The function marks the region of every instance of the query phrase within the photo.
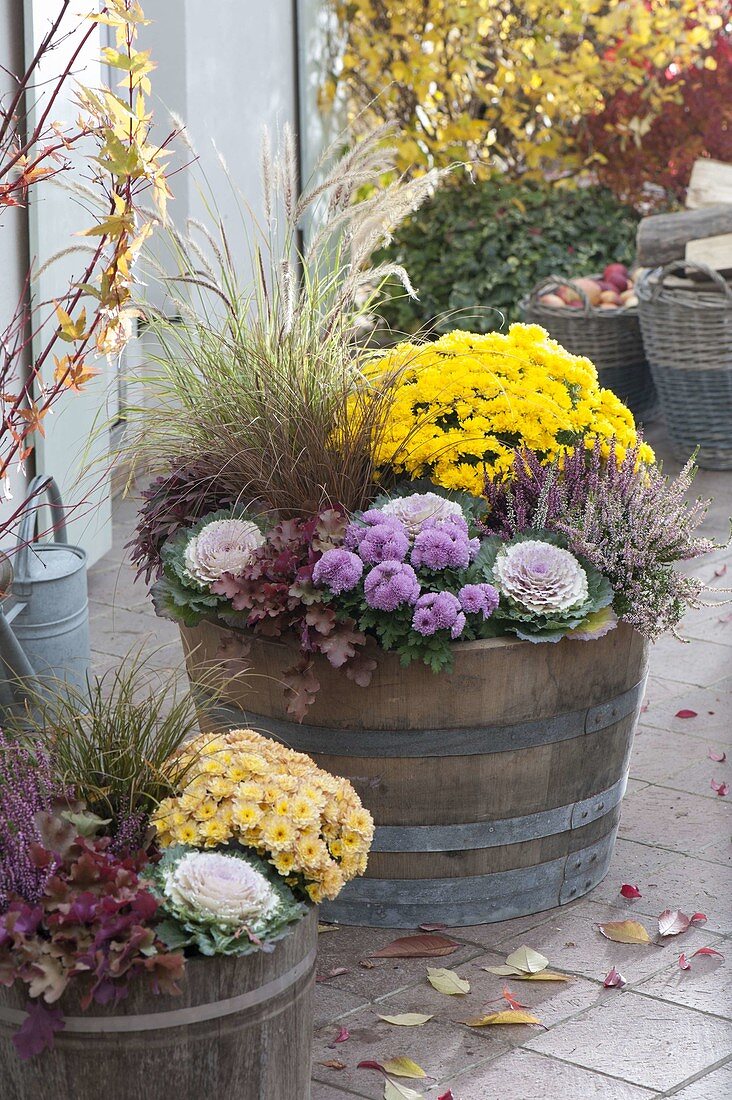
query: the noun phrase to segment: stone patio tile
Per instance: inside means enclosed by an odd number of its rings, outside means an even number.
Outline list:
[[[607,1000],[587,1012],[564,1023],[545,1034],[529,1040],[526,1047],[653,1089],[668,1090],[717,1063],[729,1053],[732,1036],[732,1025],[725,1021],[667,1002],[654,1001],[635,993],[609,990]]]
[[[675,1100],[728,1100],[732,1093],[732,1060],[677,1092],[673,1094]]]
[[[110,608],[103,605],[93,605],[90,609],[90,631],[92,650],[112,656],[123,657],[132,649],[144,643],[146,649],[153,651],[168,643],[176,643],[178,647],[177,652],[173,651],[171,655],[170,664],[180,663],[182,651],[180,647],[180,635],[176,625],[167,621],[155,619],[142,612],[130,611],[116,607]]]
[[[680,908],[685,912],[703,911],[708,917],[708,922],[700,931],[713,932],[732,932],[732,870],[719,863],[659,849],[630,840],[618,839],[608,875],[591,893],[592,902],[605,901],[624,911],[627,917],[638,915],[655,918],[666,908]],[[643,897],[627,901],[618,893],[623,882],[638,886]]]
[[[349,1039],[333,1047],[329,1046],[337,1033],[337,1025],[319,1029],[315,1033],[313,1075],[315,1079],[332,1085],[332,1070],[319,1064],[335,1057],[346,1064],[346,1069],[338,1072],[338,1085],[374,1100],[383,1097],[384,1087],[383,1077],[375,1072],[357,1068],[359,1061],[372,1060],[380,1062],[399,1056],[408,1056],[437,1081],[443,1081],[464,1069],[495,1057],[509,1049],[511,1044],[507,1031],[528,1031],[526,1027],[492,1029],[489,1035],[460,1025],[450,1019],[436,1017],[419,1027],[403,1027],[392,1025],[378,1019],[377,1011],[391,1014],[408,1010],[396,995],[387,1006],[373,1006],[345,1018],[343,1022],[349,1032]],[[443,1001],[461,1001],[460,1010],[467,1016],[480,1010],[479,998],[442,996]],[[411,1087],[422,1086],[423,1082],[405,1081]],[[430,1012],[431,1007],[425,999],[423,1011]]]
[[[696,609],[687,613],[679,625],[678,631],[682,637],[704,641],[712,641],[728,645],[732,644],[732,608],[715,602],[713,606]],[[729,599],[732,594],[728,591],[725,596]],[[732,569],[728,574],[732,581]],[[732,587],[731,583],[727,580],[727,587]]]
[[[154,612],[147,588],[143,580],[135,582],[133,569],[124,563],[90,571],[88,588],[90,601],[95,605],[104,605],[133,610]]]
[[[331,981],[316,983],[314,994],[314,1019],[315,1027],[321,1027],[346,1014],[363,1007],[368,1003],[368,999],[362,995],[334,987]]]
[[[427,966],[446,967],[462,972],[464,964],[482,953],[481,948],[468,944],[451,955],[437,959],[396,959],[390,958],[368,959],[368,954],[385,946],[398,937],[409,935],[409,930],[372,929],[341,926],[337,931],[319,935],[318,974],[324,975],[337,968],[344,967],[349,972],[326,981],[328,987],[350,991],[362,997],[364,1002],[372,1001],[423,981]],[[374,964],[369,969],[358,966],[361,960]]]
[[[554,910],[552,909],[538,913],[489,924],[471,926],[445,930],[445,934],[457,940],[478,944],[484,948],[492,948],[506,939],[514,937],[518,933],[526,933],[540,925],[550,918]]]
[[[630,764],[630,775],[634,778],[664,786],[670,786],[695,793],[716,797],[709,785],[708,774],[705,788],[695,774],[693,781],[689,778],[698,767],[710,769],[716,766],[708,757],[708,749],[726,751],[728,746],[713,738],[689,737],[683,733],[678,733],[642,726],[636,732]]]
[[[528,935],[519,935],[501,945],[501,954],[506,954],[524,944],[537,950],[549,959],[550,968],[602,982],[610,969],[615,965],[631,984],[662,970],[676,960],[680,951],[685,950],[689,953],[699,947],[714,944],[717,938],[704,929],[692,928],[681,937],[672,937],[673,942],[664,941],[660,946],[652,945],[621,944],[605,939],[596,927],[599,922],[627,919],[631,914],[627,908],[581,898],[574,906],[554,911],[552,918]],[[648,918],[643,921],[651,937],[656,933],[656,922]],[[534,987],[530,982],[516,983],[522,994]],[[496,958],[495,962],[502,962],[504,958]]]
[[[620,836],[632,838],[642,837],[645,843],[694,855],[713,847],[720,852],[728,851],[729,832],[732,821],[730,814],[732,803],[722,798],[712,799],[656,786],[651,786],[625,797],[620,825]]]
[[[454,1078],[450,1083],[456,1100],[485,1100],[497,1096],[504,1100],[601,1100],[643,1100],[658,1096],[657,1092],[606,1077],[579,1067],[523,1049],[516,1049],[488,1064]]]
[[[690,793],[714,800],[718,799],[722,800],[727,796],[721,796],[711,787],[711,781],[719,782],[726,781],[732,790],[732,771],[729,763],[732,758],[732,751],[728,744],[710,743],[709,747],[719,751],[726,751],[728,758],[727,762],[723,763],[716,762],[709,759],[705,750],[702,759],[698,759],[692,766],[685,768],[663,780],[659,785],[665,787]]]
[[[653,646],[651,658],[651,667],[654,675],[680,683],[705,687],[711,685],[729,675],[732,667],[732,648],[709,641],[696,641],[692,643],[684,644],[671,637],[664,637]]]
[[[729,963],[720,958],[699,956],[691,958],[688,951],[687,958],[691,965],[691,971],[682,971],[677,963],[660,973],[638,984],[632,991],[650,995],[661,1000],[668,1001],[724,1018],[732,1017],[732,984],[729,980]],[[709,944],[729,956],[732,943],[723,941]]]
[[[314,1080],[312,1084],[311,1100],[343,1100],[344,1097],[357,1096],[363,1096],[363,1094],[355,1093],[348,1091],[347,1092],[340,1087],[331,1087]],[[335,1080],[339,1075],[337,1071],[331,1071]]]
[[[640,715],[640,725],[644,728],[651,727],[680,734],[689,737],[717,741],[729,741],[732,724],[732,698],[723,681],[711,689],[699,689],[681,685],[671,685],[678,690],[676,694],[662,691],[659,687],[660,681],[655,681],[647,694],[648,708]],[[680,719],[674,716],[681,709],[689,709],[697,712],[697,718]]]

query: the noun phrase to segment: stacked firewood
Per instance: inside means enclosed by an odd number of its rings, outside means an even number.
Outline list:
[[[732,165],[709,159],[700,159],[695,162],[688,190],[685,210],[674,213],[649,216],[640,221],[637,237],[637,260],[642,267],[653,268],[675,261],[687,261],[690,265],[685,274],[692,281],[703,281],[703,275],[691,266],[700,264],[728,280],[732,280]]]

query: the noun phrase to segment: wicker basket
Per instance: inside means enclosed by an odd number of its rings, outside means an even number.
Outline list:
[[[713,469],[732,469],[732,288],[722,277],[703,265],[682,261],[676,261],[646,274],[638,285],[639,311],[644,344],[675,454],[683,461],[698,447],[697,461],[700,466]],[[675,271],[693,268],[706,275],[710,282],[679,286],[665,280]]]
[[[571,353],[589,358],[597,368],[601,385],[615,393],[630,409],[638,421],[649,421],[657,412],[656,394],[644,350],[636,307],[621,307],[615,310],[598,310],[593,307],[583,290],[562,277],[553,276],[540,283],[520,305],[524,318],[545,328],[549,334]],[[561,308],[541,303],[538,298],[562,285],[570,285],[581,297],[583,304],[581,309]]]

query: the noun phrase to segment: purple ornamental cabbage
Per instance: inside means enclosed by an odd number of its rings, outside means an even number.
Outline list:
[[[337,595],[343,592],[352,590],[358,583],[362,575],[364,566],[360,558],[353,552],[340,548],[335,548],[325,552],[313,567],[313,583],[328,588],[332,593]]]
[[[564,612],[581,605],[588,599],[588,582],[586,573],[574,555],[568,551],[552,544],[536,540],[527,540],[511,545],[504,545],[498,553],[493,568],[494,577],[501,592],[523,608],[540,615],[550,615]]]
[[[387,560],[376,565],[367,575],[364,582],[364,590],[366,602],[373,609],[390,612],[405,604],[413,604],[417,601],[420,591],[420,584],[414,571],[410,565],[396,560]]]

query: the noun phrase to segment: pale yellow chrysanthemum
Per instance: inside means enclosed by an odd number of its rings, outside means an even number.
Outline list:
[[[279,817],[275,815],[270,815],[263,820],[261,826],[261,835],[263,843],[274,852],[284,851],[295,839],[297,833],[289,819]]]

